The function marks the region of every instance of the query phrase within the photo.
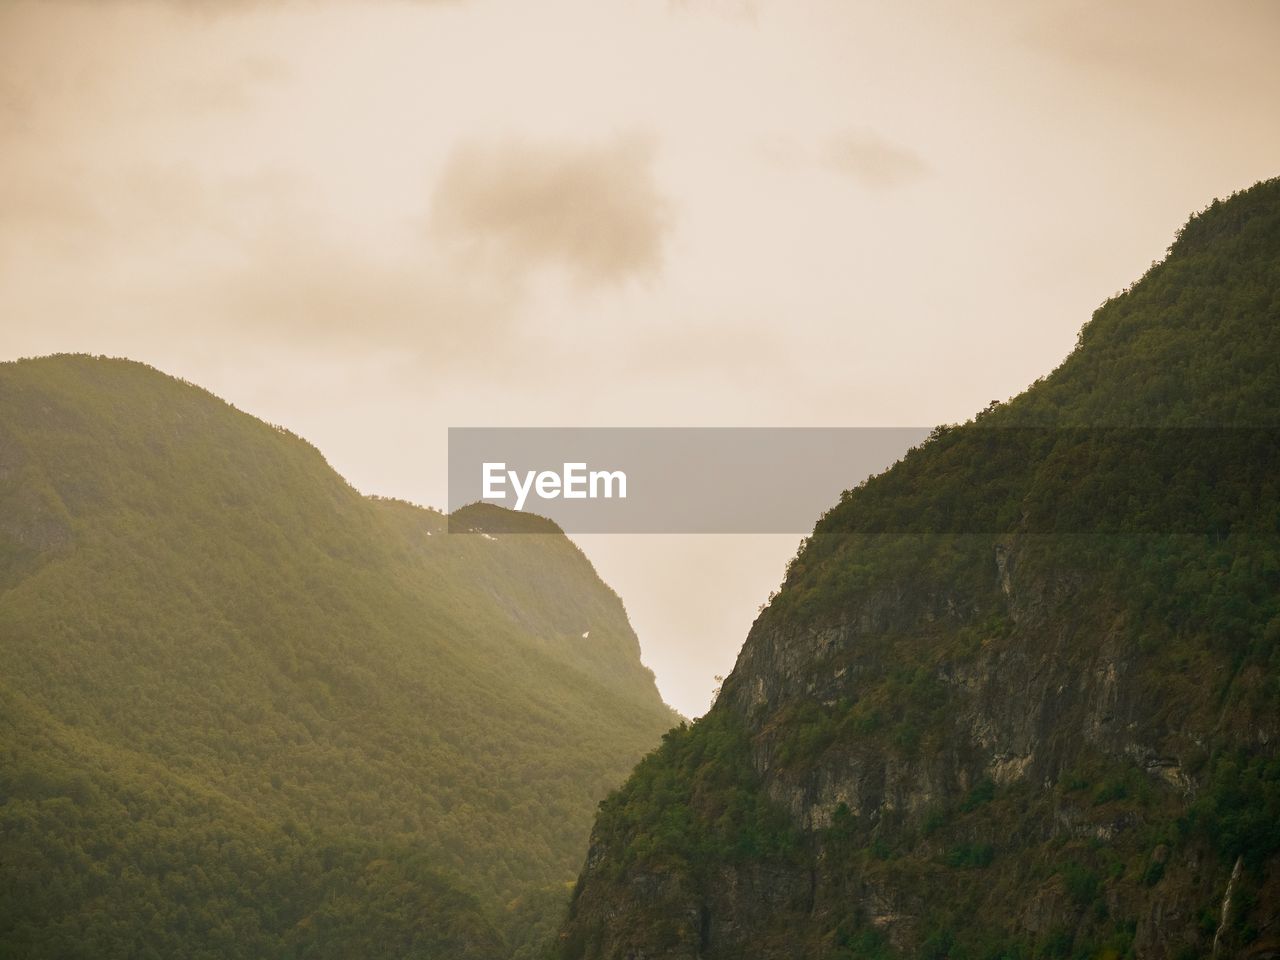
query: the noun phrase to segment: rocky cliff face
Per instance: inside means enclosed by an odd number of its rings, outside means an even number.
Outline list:
[[[1272,181],[1210,208],[1187,224],[1166,261],[1094,316],[1073,355],[1051,377],[964,427],[942,430],[887,473],[852,491],[824,517],[789,569],[784,588],[756,622],[711,714],[666,739],[602,810],[561,942],[562,956],[578,958],[883,957],[1183,957],[1280,955],[1280,556],[1276,420],[1280,402],[1280,183]]]

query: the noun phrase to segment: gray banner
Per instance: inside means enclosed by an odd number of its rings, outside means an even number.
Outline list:
[[[817,517],[836,503],[842,491],[887,468],[928,436],[928,428],[450,428],[449,433],[449,512],[480,501],[551,518],[568,533],[810,533]],[[450,524],[458,532],[466,532],[466,523]]]
[[[565,429],[455,429],[450,431],[450,510],[483,501],[552,519],[570,533],[809,533],[818,517],[839,501],[841,492],[886,469],[930,435],[924,428],[639,428]],[[1272,427],[1083,428],[1061,427],[967,427],[937,430],[928,456],[904,471],[896,483],[896,509],[870,509],[845,516],[842,531],[866,533],[1116,533],[1206,533],[1221,536],[1242,529],[1275,536],[1280,519],[1256,508],[1280,478],[1280,431]],[[450,525],[456,531],[478,526],[475,512]],[[509,515],[504,526],[520,529]]]

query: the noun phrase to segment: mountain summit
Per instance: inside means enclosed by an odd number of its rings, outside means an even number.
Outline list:
[[[359,495],[306,442],[142,364],[77,355],[0,363],[0,954],[27,957],[521,957],[556,918],[582,853],[595,804],[676,719],[661,701],[620,602],[577,548],[547,521],[477,506],[456,517],[476,535],[448,535],[449,518],[437,512]]]
[[[891,469],[848,492],[821,520],[788,568],[784,584],[756,621],[711,712],[672,733],[603,806],[560,944],[562,957],[589,960],[1121,957],[1280,957],[1280,322],[1280,182],[1273,179],[1213,205],[1187,223],[1161,264],[1098,310],[1063,365],[1019,396],[960,426],[941,428]]]

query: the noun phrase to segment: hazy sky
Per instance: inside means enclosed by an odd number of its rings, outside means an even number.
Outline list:
[[[1147,268],[1192,209],[1280,171],[1280,4],[1274,0],[819,2],[803,0],[134,0],[0,0],[0,359],[72,350],[135,357],[202,384],[246,410],[306,436],[361,490],[443,505],[448,425],[916,425],[961,420],[1055,367],[1096,305]],[[758,604],[777,582],[796,538],[580,538],[626,602],[666,699],[688,715],[703,711],[715,674],[727,672]]]

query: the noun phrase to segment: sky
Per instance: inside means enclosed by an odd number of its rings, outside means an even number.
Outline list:
[[[1213,199],[1280,173],[1280,5],[1272,1],[906,0],[894,4],[829,0],[0,0],[0,360],[68,351],[132,357],[198,383],[243,409],[308,438],[358,490],[443,506],[448,426],[914,426],[963,421],[992,400],[1010,397],[1061,362],[1093,309],[1161,257],[1182,221]],[[799,537],[576,537],[625,603],[665,699],[689,717],[702,713]]]

